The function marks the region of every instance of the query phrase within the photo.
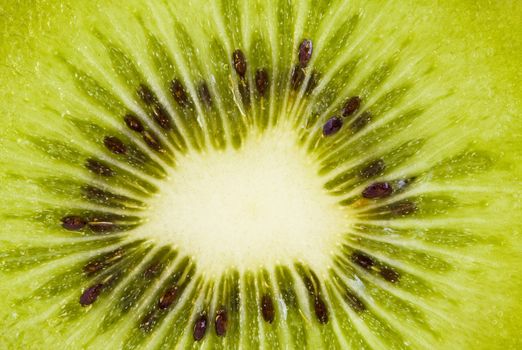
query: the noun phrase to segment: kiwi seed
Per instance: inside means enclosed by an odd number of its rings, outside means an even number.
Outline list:
[[[275,316],[275,312],[273,303],[272,298],[268,295],[264,295],[261,300],[261,310],[263,318],[266,322],[271,323],[274,321]]]
[[[352,115],[357,112],[360,107],[361,103],[361,100],[359,96],[351,96],[346,102],[342,110],[342,113],[343,117],[347,117]]]
[[[98,175],[106,177],[111,177],[115,175],[115,172],[109,167],[105,164],[100,161],[95,159],[89,158],[88,160],[87,158],[85,165],[87,169],[88,169],[95,174]]]
[[[227,317],[227,313],[224,307],[222,306],[216,311],[215,324],[215,330],[217,335],[220,336],[224,336],[226,332],[227,328],[227,323],[228,319]]]
[[[104,139],[104,144],[112,153],[117,154],[124,154],[127,152],[127,148],[123,142],[121,140],[114,136],[106,136]]]
[[[238,75],[242,78],[244,77],[246,73],[247,67],[246,59],[244,53],[240,50],[238,49],[233,52],[232,56],[233,64],[234,68]]]
[[[340,118],[336,116],[334,116],[327,120],[323,127],[323,135],[326,136],[330,136],[335,134],[342,128],[343,124],[343,120]]]
[[[160,298],[158,302],[158,307],[161,309],[167,309],[173,303],[177,296],[178,292],[178,288],[177,286],[173,286],[168,289],[165,292]]]
[[[194,324],[193,335],[193,337],[195,341],[200,341],[205,335],[207,328],[208,323],[208,319],[206,313],[202,312],[200,315],[196,320]]]
[[[371,269],[375,264],[375,262],[373,258],[363,252],[359,251],[354,251],[351,257],[352,261],[363,268],[367,270]]]
[[[133,115],[131,114],[127,114],[124,118],[126,125],[132,130],[140,133],[144,131],[144,129],[143,125],[139,119]]]
[[[84,306],[88,306],[94,303],[97,299],[103,290],[104,286],[102,283],[98,283],[86,289],[83,293],[80,298],[80,305]]]
[[[324,302],[320,296],[316,296],[314,302],[314,308],[316,316],[320,323],[324,324],[328,322],[328,314],[326,306]]]
[[[384,198],[389,196],[393,193],[393,189],[390,183],[388,182],[377,182],[370,185],[363,190],[362,195],[364,198],[373,199],[380,198]]]
[[[73,231],[81,230],[82,228],[86,226],[87,222],[81,217],[77,216],[67,216],[62,219],[62,225],[65,229]]]
[[[179,79],[173,79],[171,82],[170,87],[170,91],[174,99],[182,108],[186,108],[190,106],[190,101],[187,93],[183,85]]]
[[[386,280],[392,283],[394,283],[398,282],[400,276],[399,273],[392,268],[388,266],[382,266],[380,270],[380,275]]]
[[[301,68],[306,68],[312,56],[313,48],[312,40],[304,39],[301,43],[299,47],[299,63]]]
[[[164,153],[167,151],[163,147],[158,139],[151,133],[147,131],[143,131],[142,137],[146,144],[153,150],[160,153]]]

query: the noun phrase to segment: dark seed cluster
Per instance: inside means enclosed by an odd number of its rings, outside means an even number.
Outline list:
[[[399,281],[400,275],[398,271],[392,267],[386,264],[381,262],[367,254],[361,251],[355,250],[351,256],[351,260],[357,265],[368,271],[375,271],[383,278],[388,282],[395,283]],[[353,303],[356,303],[356,296],[350,296],[349,300]]]
[[[162,146],[159,140],[155,135],[150,132],[146,130],[141,121],[135,116],[131,114],[127,114],[124,118],[125,123],[129,129],[138,133],[142,134],[142,137],[146,144],[153,150],[157,152],[165,152],[165,150]]]
[[[344,124],[344,120],[354,115],[359,110],[361,103],[361,98],[358,96],[352,96],[347,100],[342,108],[339,116],[334,116],[327,120],[323,127],[323,136],[331,136],[339,132]],[[363,115],[355,119],[350,126],[353,132],[355,132],[360,130],[370,121],[364,122],[367,118],[361,118],[368,113],[366,111]]]
[[[111,177],[115,175],[115,172],[107,165],[101,161],[94,159],[90,158],[86,160],[85,165],[88,170],[97,175],[99,175],[105,177]]]

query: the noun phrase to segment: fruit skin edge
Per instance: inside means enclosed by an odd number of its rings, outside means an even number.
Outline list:
[[[500,9],[500,5],[490,3],[491,9],[487,10],[481,9],[485,14],[480,16],[469,26],[473,28],[480,28],[483,33],[500,31],[505,35],[496,37],[483,38],[487,44],[495,48],[495,53],[490,60],[495,61],[490,64],[491,74],[500,78],[504,83],[493,92],[494,97],[498,95],[506,98],[505,104],[512,113],[514,118],[520,115],[522,95],[518,83],[522,77],[521,69],[516,69],[520,64],[522,59],[516,54],[521,52],[522,46],[517,37],[520,33],[520,25],[521,15],[520,6],[511,4],[507,11]],[[0,80],[3,86],[20,86],[30,83],[30,77],[24,76],[18,78],[18,69],[24,73],[23,60],[29,61],[33,55],[37,57],[37,50],[29,55],[25,54],[38,45],[38,35],[26,33],[44,33],[53,31],[46,27],[46,17],[59,7],[57,2],[37,2],[36,6],[14,2],[13,6],[8,4],[6,12],[13,15],[8,22],[6,31],[2,33],[2,41],[1,50],[2,64],[0,70]],[[522,293],[521,282],[511,285],[509,292],[513,294],[512,300],[511,311],[501,317],[496,325],[498,332],[492,332],[489,324],[484,324],[484,333],[489,334],[488,340],[477,344],[477,348],[511,348],[516,349],[520,344],[516,331],[521,322],[522,301]],[[5,126],[0,133],[0,137],[9,134],[19,120],[14,112],[19,99],[15,92],[7,89],[6,100],[2,107],[2,114],[1,119]],[[508,141],[512,143],[504,148],[513,155],[513,167],[512,174],[519,178],[521,173],[520,158],[522,128],[511,123],[509,132],[512,136]],[[519,255],[510,257],[511,261],[507,266],[521,266],[522,260]],[[472,5],[464,2],[458,5],[460,11],[468,11],[478,5]],[[515,215],[520,211],[520,200],[518,199],[511,208]],[[514,234],[520,235],[520,224],[511,223]],[[35,25],[32,20],[36,21],[38,30],[29,29],[29,24]],[[8,236],[10,232],[0,230],[2,238]],[[2,339],[0,345],[6,340],[6,348],[9,348],[9,339]],[[449,26],[458,32],[459,25]],[[58,13],[54,16],[64,15],[68,11],[64,9],[62,14]],[[517,275],[514,270],[511,274],[515,280]],[[513,188],[514,193],[519,190],[519,186]],[[12,105],[14,110],[9,110]],[[454,21],[459,23],[458,18]],[[518,245],[520,249],[520,240]]]

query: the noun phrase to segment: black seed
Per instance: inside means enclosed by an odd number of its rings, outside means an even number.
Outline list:
[[[347,117],[352,115],[357,112],[357,111],[360,107],[361,103],[361,99],[357,96],[353,96],[348,99],[345,104],[342,110],[342,113],[343,117]]]
[[[393,189],[390,183],[386,182],[377,182],[370,185],[363,190],[362,195],[365,198],[369,199],[373,199],[384,198],[389,196],[393,193]]]
[[[264,295],[262,298],[261,303],[261,307],[262,315],[265,321],[271,324],[274,320],[275,314],[274,306],[271,297],[268,295]]]
[[[238,49],[233,52],[232,56],[232,60],[234,68],[237,73],[240,77],[244,77],[246,73],[247,67],[246,59],[245,58],[244,53],[240,50]]]
[[[250,91],[249,86],[247,81],[243,80],[241,80],[238,84],[238,89],[240,93],[241,99],[244,106],[246,107],[250,106]]]
[[[166,130],[170,130],[171,128],[171,119],[169,114],[162,105],[156,104],[152,107],[152,115],[157,124],[163,129]]]
[[[71,215],[72,216],[67,216],[62,218],[62,227],[68,230],[72,231],[76,231],[80,230],[84,227],[86,226],[87,222],[86,220],[79,216]]]
[[[312,55],[313,49],[312,41],[308,39],[304,39],[301,43],[299,49],[299,63],[301,67],[305,68],[308,64],[310,60]]]
[[[86,306],[90,305],[96,301],[100,294],[103,289],[104,285],[100,283],[98,283],[86,289],[82,294],[79,301],[82,306]]]
[[[360,172],[360,176],[363,178],[368,179],[382,174],[386,167],[384,161],[380,159],[376,159],[378,160],[373,161],[363,168]]]
[[[114,223],[105,219],[99,218],[95,218],[88,222],[89,227],[93,232],[98,233],[108,233],[113,232],[119,229],[120,227]]]
[[[371,269],[375,262],[372,257],[371,257],[364,253],[360,251],[354,251],[352,254],[351,259],[353,262],[362,267],[365,269]]]
[[[144,129],[143,125],[139,119],[135,116],[131,114],[128,114],[124,116],[124,120],[127,126],[132,130],[141,133]]]
[[[390,205],[389,209],[393,214],[403,216],[408,215],[414,213],[417,209],[416,204],[408,200],[404,200],[404,201],[397,202]]]
[[[115,154],[124,154],[127,152],[127,148],[123,142],[118,138],[114,136],[106,136],[104,139],[104,144],[108,150]]]
[[[265,96],[266,91],[267,91],[269,84],[269,76],[267,70],[263,68],[264,69],[259,69],[256,71],[255,78],[256,87],[258,92],[260,96]]]
[[[193,334],[194,340],[197,341],[201,340],[204,336],[206,332],[207,328],[208,321],[207,317],[205,313],[201,313],[199,317],[196,320],[194,325]]]
[[[90,158],[89,157],[85,163],[86,168],[90,170],[92,172],[96,174],[101,176],[110,177],[115,175],[114,171],[104,164],[97,160]]]
[[[305,92],[306,94],[310,94],[317,86],[320,78],[320,75],[316,70],[312,71],[310,78],[309,78]]]
[[[291,86],[293,90],[298,90],[302,84],[305,78],[305,73],[303,69],[298,65],[297,65],[292,69],[291,80]]]
[[[141,84],[138,90],[138,94],[141,100],[148,105],[155,103],[157,101],[156,97],[152,91],[151,92],[150,88],[143,84]]]
[[[325,324],[328,322],[328,314],[327,310],[326,305],[322,299],[320,298],[322,297],[317,296],[314,301],[314,305],[315,313],[320,323]]]
[[[200,99],[200,100],[205,106],[210,107],[212,106],[212,97],[210,91],[206,82],[203,82],[199,85],[198,90],[198,95]]]
[[[151,148],[155,151],[162,153],[166,152],[159,140],[154,135],[147,131],[146,131],[142,133],[142,137],[145,143]]]
[[[389,282],[394,283],[398,282],[400,276],[398,272],[392,268],[388,266],[385,265],[381,267],[380,274],[383,278]]]
[[[226,332],[228,323],[228,318],[226,310],[222,306],[216,313],[215,322],[215,326],[216,334],[219,336],[224,336]]]
[[[353,132],[358,132],[371,122],[372,116],[370,112],[365,112],[357,118],[353,122],[350,126]]]
[[[176,79],[171,80],[170,89],[171,94],[176,102],[183,108],[190,106],[190,102],[189,97],[183,85],[180,80]]]
[[[350,291],[347,291],[345,297],[347,298],[345,298],[348,304],[357,312],[361,312],[366,310],[366,306],[365,305],[359,297],[354,294]]]
[[[330,136],[335,134],[342,128],[343,124],[343,122],[341,118],[334,116],[327,120],[327,121],[323,126],[323,135],[326,136]]]
[[[178,294],[178,286],[174,286],[167,289],[160,298],[158,302],[158,307],[161,309],[166,309],[172,305],[172,304],[175,300]]]

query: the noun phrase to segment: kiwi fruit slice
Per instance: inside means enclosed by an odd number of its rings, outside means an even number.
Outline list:
[[[426,1],[199,1],[4,1],[1,6],[0,78],[3,94],[0,110],[0,346],[5,349],[440,349],[521,349],[522,320],[521,187],[522,82],[522,7],[516,2]]]

